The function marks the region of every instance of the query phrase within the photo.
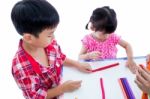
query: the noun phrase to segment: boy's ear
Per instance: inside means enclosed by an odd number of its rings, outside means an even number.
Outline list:
[[[32,35],[28,33],[25,33],[23,36],[23,41],[24,39],[27,43],[31,43],[32,41]]]

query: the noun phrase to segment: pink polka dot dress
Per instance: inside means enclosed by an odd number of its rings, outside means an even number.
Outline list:
[[[81,41],[82,41],[82,43],[87,50],[87,54],[89,52],[95,51],[97,51],[101,52],[101,57],[100,55],[99,59],[111,59],[116,58],[117,52],[118,50],[116,46],[120,40],[122,38],[114,33],[113,33],[111,34],[110,34],[108,38],[104,41],[99,41],[94,38],[93,38],[92,34],[89,34],[84,37]]]

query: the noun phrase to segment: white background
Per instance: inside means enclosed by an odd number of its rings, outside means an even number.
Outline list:
[[[80,41],[82,37],[88,33],[90,32],[86,30],[85,31],[85,26],[89,20],[90,17],[92,12],[95,8],[107,5],[114,9],[116,11],[118,20],[118,26],[116,32],[117,34],[122,36],[122,40],[123,39],[127,41],[132,45],[134,53],[134,56],[142,56],[147,54],[150,53],[150,48],[149,44],[150,40],[149,38],[150,29],[149,25],[150,21],[150,11],[147,9],[150,9],[149,2],[149,0],[49,0],[56,8],[57,9],[59,14],[60,14],[60,23],[56,32],[56,38],[61,46],[63,52],[67,54],[68,57],[75,59],[77,59],[78,54],[80,50],[81,45]],[[0,4],[0,35],[1,33],[0,40],[0,99],[24,99],[21,92],[18,88],[11,74],[11,64],[13,56],[14,56],[18,46],[18,42],[21,37],[17,33],[12,24],[10,16],[11,10],[13,6],[18,0],[2,0]],[[118,46],[119,51],[118,53],[118,57],[121,57],[126,56],[125,51],[124,49]]]

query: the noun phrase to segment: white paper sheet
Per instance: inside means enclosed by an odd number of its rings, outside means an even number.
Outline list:
[[[76,96],[77,98],[78,99],[102,99],[100,84],[100,78],[103,78],[103,81],[105,93],[106,99],[124,99],[124,97],[122,91],[118,82],[118,79],[122,77],[126,77],[132,90],[134,95],[135,95],[136,99],[140,99],[142,93],[135,83],[134,84],[135,75],[131,73],[127,67],[125,66],[126,60],[124,59],[118,59],[114,60],[96,61],[89,62],[91,65],[93,70],[94,69],[101,67],[118,62],[119,62],[119,66],[117,66],[100,71],[89,74],[83,73],[73,68],[64,67],[63,72],[63,79],[62,83],[68,80],[82,80],[82,87],[77,90],[73,92],[69,93],[64,93],[63,98],[64,99],[75,99]],[[137,64],[141,64],[145,65],[145,57],[140,57],[142,58],[136,58],[134,59]]]

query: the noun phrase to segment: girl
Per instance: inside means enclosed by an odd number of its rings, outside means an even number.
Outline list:
[[[86,29],[90,28],[92,31],[92,33],[85,36],[82,40],[82,44],[83,44],[79,55],[79,59],[90,60],[107,59],[111,59],[116,58],[117,50],[116,45],[118,44],[126,50],[127,58],[127,64],[126,64],[133,73],[135,73],[136,69],[136,65],[134,61],[133,60],[133,56],[132,49],[129,43],[121,39],[120,36],[117,35],[113,32],[116,30],[117,24],[117,20],[115,11],[107,6],[103,6],[105,7],[98,8],[94,10],[91,17],[90,16],[90,20],[86,27]]]

